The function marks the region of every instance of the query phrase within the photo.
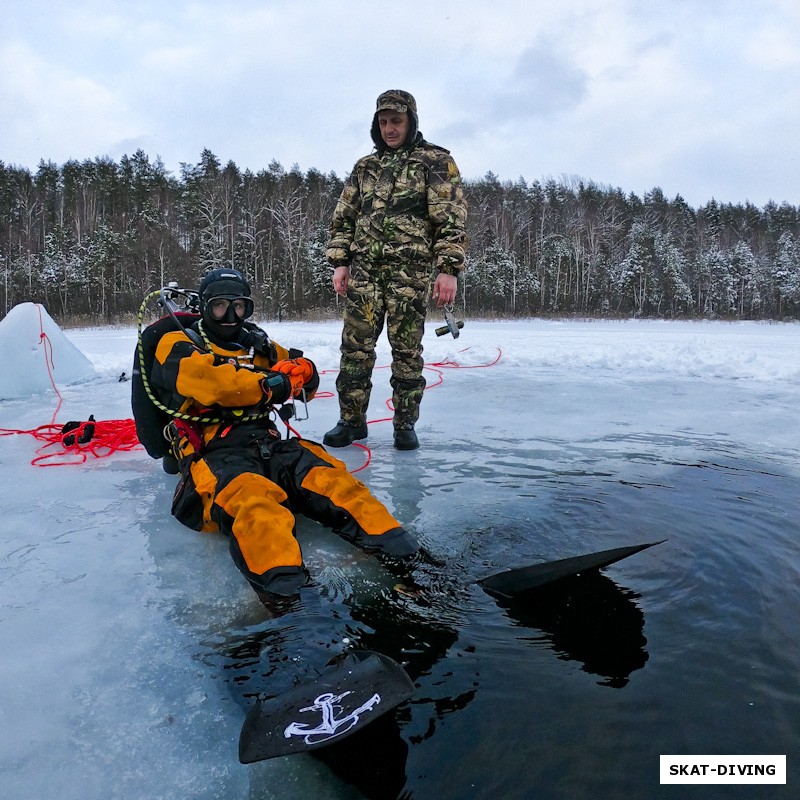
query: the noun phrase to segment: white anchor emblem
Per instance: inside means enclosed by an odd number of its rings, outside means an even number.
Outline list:
[[[342,694],[324,693],[316,698],[313,705],[300,709],[301,712],[312,711],[317,711],[321,713],[322,720],[320,724],[313,728],[304,723],[292,722],[284,729],[284,735],[287,739],[293,736],[302,736],[306,744],[313,744],[322,742],[340,735],[357,724],[362,713],[372,710],[381,700],[380,695],[376,693],[363,704],[345,716],[337,719],[335,715],[336,711],[341,711],[340,701],[353,692],[347,691]]]

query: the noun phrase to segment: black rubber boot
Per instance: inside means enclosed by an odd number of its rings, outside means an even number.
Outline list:
[[[419,448],[419,442],[413,426],[405,426],[394,429],[394,447],[399,450],[413,450]]]
[[[279,595],[264,591],[256,593],[266,612],[268,619],[276,619],[289,613],[298,610],[300,606],[300,598],[299,594],[290,596]]]
[[[344,447],[350,444],[354,441],[363,439],[368,436],[367,426],[366,422],[354,425],[348,423],[341,419],[335,427],[326,433],[323,438],[323,444],[333,447]]]
[[[283,615],[298,608],[302,590],[311,585],[310,576],[305,566],[275,567],[260,577],[259,583],[250,581],[259,599],[272,619]]]

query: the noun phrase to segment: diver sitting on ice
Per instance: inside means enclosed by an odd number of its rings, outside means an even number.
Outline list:
[[[199,287],[199,320],[195,314],[186,329],[166,318],[169,328],[155,339],[150,370],[138,365],[149,383],[148,398],[173,416],[171,449],[182,473],[172,505],[172,514],[186,526],[203,532],[220,531],[229,537],[231,557],[268,608],[280,608],[282,599],[294,597],[310,580],[295,533],[295,513],[300,513],[327,526],[362,549],[386,556],[388,562],[401,562],[419,551],[416,541],[358,479],[319,444],[298,438],[282,439],[271,417],[274,408],[299,397],[312,398],[320,382],[315,365],[299,351],[289,350],[271,341],[264,331],[248,320],[255,309],[246,277],[234,269],[216,269],[206,274]],[[134,416],[143,404],[134,387]]]

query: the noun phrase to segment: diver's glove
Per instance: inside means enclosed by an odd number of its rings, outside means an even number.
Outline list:
[[[303,357],[296,358],[279,361],[273,365],[272,370],[283,374],[287,376],[291,383],[291,392],[293,397],[298,397],[305,386],[312,378],[314,374],[314,366],[311,361]]]
[[[381,564],[400,581],[394,588],[398,594],[419,601],[426,601],[430,596],[443,590],[450,581],[446,576],[445,570],[446,564],[435,557],[422,546],[418,551],[412,555],[401,558],[378,554]]]

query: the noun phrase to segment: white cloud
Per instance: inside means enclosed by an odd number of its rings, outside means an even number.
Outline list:
[[[800,52],[800,11],[795,0],[755,0],[743,4],[719,0],[632,4],[625,0],[497,0],[492,4],[470,0],[378,5],[366,0],[271,2],[103,2],[92,0],[57,3],[29,0],[8,10],[0,36],[0,99],[13,113],[0,130],[0,160],[34,167],[40,158],[119,156],[128,145],[138,145],[176,170],[180,162],[196,162],[204,146],[244,167],[260,170],[272,160],[344,174],[370,147],[368,130],[375,97],[387,87],[407,88],[417,96],[422,130],[428,138],[449,148],[467,177],[478,177],[491,170],[505,179],[571,174],[641,193],[657,185],[698,205],[709,199],[800,202],[800,168],[795,152],[800,99],[796,75]]]
[[[21,43],[4,47],[0,56],[0,75],[6,76],[0,83],[0,104],[13,111],[4,120],[3,147],[0,159],[33,167],[40,159],[62,161],[72,158],[84,158],[105,155],[109,144],[144,122],[132,113],[120,96],[94,78],[65,71],[31,50],[29,46]]]

